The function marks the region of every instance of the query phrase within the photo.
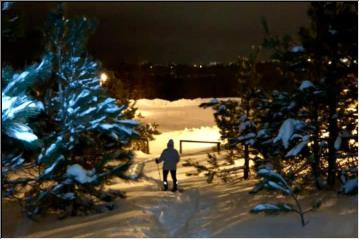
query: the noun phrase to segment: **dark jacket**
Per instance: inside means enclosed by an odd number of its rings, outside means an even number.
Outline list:
[[[174,150],[174,144],[173,140],[169,140],[167,147],[161,154],[160,159],[159,157],[159,162],[164,162],[163,167],[164,170],[176,170],[176,166],[180,159],[180,157],[178,152],[175,148]]]

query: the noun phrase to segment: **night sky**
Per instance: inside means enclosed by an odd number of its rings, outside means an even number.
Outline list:
[[[296,2],[292,3],[272,2],[274,3],[246,2],[178,2],[174,3],[164,2],[151,3],[141,2],[107,2],[103,3],[85,2],[67,3],[65,7],[67,15],[82,15],[95,18],[99,21],[98,27],[89,44],[89,49],[94,56],[108,66],[115,66],[120,62],[140,62],[145,60],[155,63],[207,63],[211,61],[218,61],[222,62],[233,61],[240,55],[246,55],[252,45],[261,43],[264,35],[261,23],[262,15],[266,18],[272,32],[278,34],[295,33],[299,26],[308,25],[309,21],[306,12],[309,3]],[[34,23],[45,17],[51,6],[39,2],[37,3],[26,3],[26,13]]]

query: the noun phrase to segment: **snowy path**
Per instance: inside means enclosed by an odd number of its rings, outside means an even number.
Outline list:
[[[252,195],[248,193],[255,181],[240,182],[229,184],[216,183],[208,185],[203,177],[186,177],[184,173],[190,169],[182,167],[178,170],[181,186],[186,190],[182,193],[176,193],[159,191],[160,183],[155,163],[149,161],[145,166],[146,176],[138,182],[114,184],[111,188],[127,189],[128,199],[119,199],[116,203],[116,208],[112,211],[90,216],[69,218],[62,221],[51,219],[45,219],[39,223],[27,222],[27,228],[19,231],[20,225],[17,230],[20,236],[35,237],[353,237],[357,236],[357,196],[353,197],[338,196],[332,192],[325,192],[316,194],[324,199],[324,203],[319,211],[309,214],[306,218],[311,221],[305,228],[301,227],[298,217],[292,213],[273,216],[255,215],[249,213],[249,209],[257,203],[265,201],[273,201],[274,197],[284,200],[277,196],[271,195]],[[307,197],[301,201],[306,205],[311,204],[311,198]]]
[[[184,174],[191,169],[187,167],[179,167],[179,177],[181,186],[186,190],[182,193],[176,193],[159,191],[160,183],[157,168],[154,162],[148,162],[145,167],[146,176],[137,182],[116,182],[110,188],[126,190],[128,195],[128,199],[120,199],[116,201],[116,207],[113,211],[89,216],[68,218],[62,221],[49,217],[38,222],[34,222],[20,217],[14,222],[5,222],[2,229],[6,233],[22,237],[161,237],[357,237],[357,196],[351,197],[337,195],[333,192],[321,192],[312,197],[308,196],[301,200],[304,205],[308,206],[314,198],[323,198],[324,202],[322,207],[317,212],[311,213],[306,217],[310,222],[305,228],[301,227],[298,216],[292,213],[273,216],[255,215],[249,213],[250,208],[260,202],[279,200],[285,200],[281,197],[268,194],[252,195],[248,193],[255,181],[246,181],[227,184],[219,183],[207,184],[204,177],[188,177]],[[20,216],[16,209],[4,208],[6,216]],[[206,159],[204,154],[192,156],[198,159]]]
[[[161,235],[169,237],[209,237],[207,230],[201,227],[201,222],[197,221],[196,220],[200,213],[204,211],[204,205],[210,206],[211,198],[205,196],[206,191],[203,191],[199,185],[203,185],[204,178],[199,182],[193,181],[185,176],[185,172],[188,172],[188,169],[182,169],[178,171],[178,178],[180,183],[180,187],[184,189],[184,191],[180,193],[180,192],[173,193],[169,191],[165,192],[159,191],[162,183],[159,179],[156,165],[152,162],[147,162],[145,169],[145,174],[144,179],[155,184],[148,189],[153,192],[158,196],[154,197],[155,204],[153,204],[146,209],[154,216],[158,225],[162,232]],[[142,202],[138,206],[142,208],[143,204]],[[173,183],[169,180],[170,186]],[[190,231],[194,229],[194,233]],[[157,237],[155,235],[151,237]]]

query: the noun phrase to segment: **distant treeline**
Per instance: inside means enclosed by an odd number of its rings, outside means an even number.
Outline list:
[[[162,65],[153,65],[149,64],[137,65],[122,64],[112,76],[114,81],[121,81],[123,88],[128,96],[133,99],[148,98],[160,98],[170,100],[174,100],[182,98],[213,97],[228,97],[241,96],[241,92],[239,86],[239,64],[229,64],[225,65],[221,64],[209,66],[195,65],[170,65],[166,66]],[[262,76],[259,84],[263,89],[287,88],[287,84],[278,80],[280,72],[273,63],[265,63],[257,65],[258,71]]]

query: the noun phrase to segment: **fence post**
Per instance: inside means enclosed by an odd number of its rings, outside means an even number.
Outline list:
[[[180,140],[180,155],[182,152],[182,140]]]
[[[150,154],[149,144],[149,140],[147,138],[146,141],[146,148],[147,154]]]

